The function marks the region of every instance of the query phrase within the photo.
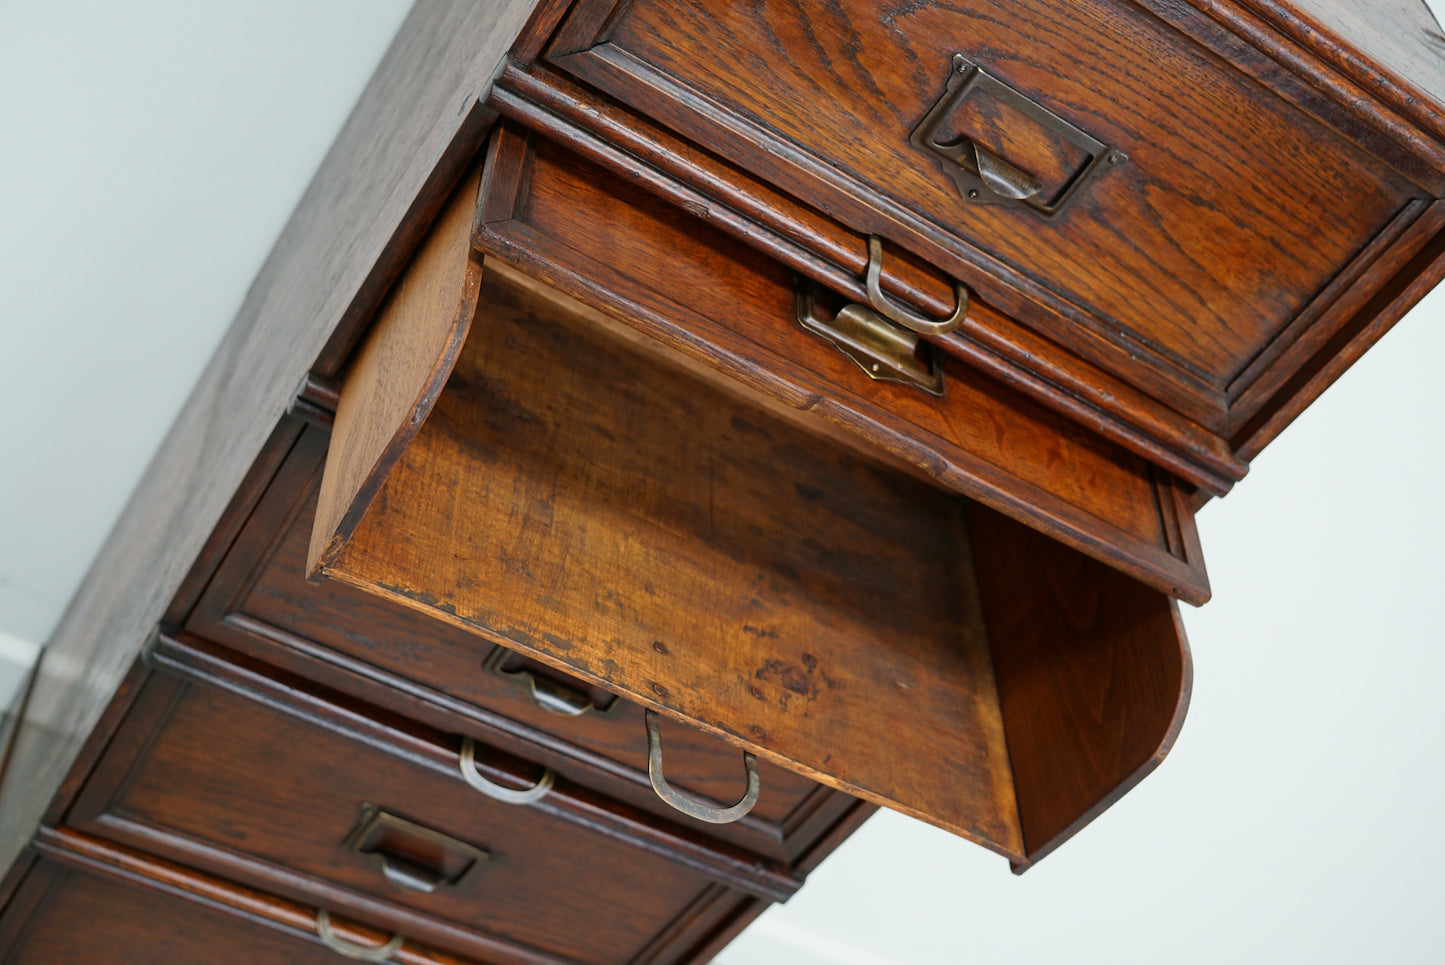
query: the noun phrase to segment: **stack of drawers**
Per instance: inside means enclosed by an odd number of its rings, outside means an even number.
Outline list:
[[[363,956],[393,935],[405,936],[394,961],[558,962],[702,962],[771,902],[785,900],[815,865],[872,811],[872,806],[767,765],[759,767],[766,791],[747,818],[713,829],[664,806],[648,785],[646,736],[639,708],[338,583],[305,580],[305,553],[328,436],[326,425],[287,417],[244,490],[260,498],[233,508],[234,532],[224,526],[173,611],[177,624],[157,638],[115,711],[124,715],[57,829],[37,839],[39,858],[12,901],[4,944],[25,961],[121,961],[168,952],[179,962],[288,949],[280,960],[317,961],[316,909],[337,915],[327,936],[332,946]],[[724,798],[741,795],[744,779],[741,757],[726,745],[680,726],[665,734],[668,779],[688,794]],[[546,792],[518,803],[493,797],[538,787]],[[75,917],[86,902],[98,912]]]
[[[723,6],[675,0],[541,4],[491,91],[492,135],[365,333],[339,333],[256,463],[4,887],[4,962],[315,960],[532,963],[705,962],[771,902],[781,901],[880,804],[930,821],[1030,868],[1156,767],[1182,727],[1192,676],[1175,602],[1209,598],[1193,513],[1244,476],[1248,461],[1442,274],[1445,112],[1401,85],[1397,67],[1418,54],[1372,35],[1350,47],[1336,10],[1318,21],[1270,3],[1015,4]]]

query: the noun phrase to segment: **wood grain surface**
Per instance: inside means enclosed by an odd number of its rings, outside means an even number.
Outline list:
[[[1044,333],[1090,357],[1090,340],[1117,341],[1180,381],[1223,387],[1385,227],[1412,195],[1409,188],[1382,166],[1210,57],[1153,18],[1120,4],[1034,2],[1005,9],[980,2],[916,8],[895,16],[846,2],[821,9],[636,2],[629,4],[597,35],[602,4],[579,7],[557,38],[551,61],[642,109],[859,229],[883,233],[938,261],[938,252],[982,251],[1082,312],[1078,329]],[[1094,180],[1066,214],[1049,223],[1018,209],[964,204],[936,161],[907,144],[907,134],[938,96],[953,52],[960,51],[1021,92],[1130,157]]]
[[[802,774],[943,826],[1008,855],[1022,868],[1088,820],[1148,769],[1132,749],[1166,747],[1155,715],[1115,701],[1068,734],[1036,682],[1054,674],[1053,702],[1094,706],[1097,689],[1167,704],[1170,729],[1182,718],[1180,656],[1181,639],[1168,598],[1016,523],[992,525],[986,559],[1013,567],[996,604],[1005,611],[1062,609],[1067,622],[1036,630],[1003,624],[999,645],[1012,649],[1014,715],[1001,710],[973,575],[962,502],[749,402],[635,347],[555,295],[490,271],[484,281],[480,317],[432,414],[327,573],[698,724]],[[1036,774],[1057,775],[1053,788],[1031,783],[1035,846],[1018,829],[1009,759]],[[539,167],[516,205],[535,218],[549,189]],[[1075,668],[1075,648],[1105,652],[1103,670],[1094,656]],[[750,283],[733,269],[730,291],[747,291]],[[992,520],[995,514],[975,504],[967,517]],[[1094,755],[1076,775],[1073,754]],[[1047,578],[1018,566],[1052,567]]]
[[[1230,4],[1200,4],[1222,8],[1210,12],[1238,23],[1251,13],[1281,36],[1276,44],[1291,43],[1298,48],[1297,58],[1314,58],[1334,69],[1336,76],[1325,76],[1319,86],[1345,90],[1347,84],[1357,85],[1367,94],[1352,103],[1341,96],[1342,106],[1355,109],[1437,164],[1441,163],[1440,141],[1445,138],[1445,64],[1440,55],[1441,27],[1425,0],[1373,0],[1368,5],[1328,0],[1237,0]]]
[[[746,245],[538,138],[529,143],[509,128],[495,142],[486,180],[478,243],[530,273],[654,338],[784,406],[805,413],[809,426],[834,426],[834,434],[863,440],[938,482],[1011,514],[1178,597],[1201,603],[1209,594],[1201,557],[1184,549],[1194,541],[1171,542],[1162,513],[1160,474],[1151,464],[951,358],[943,358],[946,389],[942,400],[900,386],[868,380],[850,361],[797,326],[793,278],[782,266]],[[1177,523],[1193,532],[1192,513],[1184,511]]]
[[[52,637],[0,793],[0,866],[8,866],[24,845],[114,690],[138,653],[307,370],[335,330],[366,319],[482,140],[485,116],[478,101],[531,8],[529,0],[488,3],[438,0],[421,4],[409,15],[247,295],[246,300]]]
[[[488,274],[479,318],[444,394],[328,573],[433,611],[651,705],[684,715],[813,778],[928,818],[1013,855],[1018,846],[1011,786],[956,499],[901,473],[872,464],[570,321],[537,297]]]
[[[36,842],[43,857],[26,881],[14,907],[8,908],[0,932],[5,964],[83,962],[92,965],[129,965],[140,962],[285,962],[300,965],[334,965],[339,958],[316,937],[316,909],[214,878],[150,856],[66,830],[43,829]],[[390,960],[403,965],[465,965],[469,961],[406,941]],[[358,945],[377,946],[388,940],[392,934],[336,916],[332,924],[339,938]]]
[[[500,112],[700,218],[855,302],[864,303],[867,238],[610,100],[542,67],[526,73],[510,65],[498,79],[489,102]],[[942,349],[1217,496],[1245,474],[1247,466],[1232,456],[1224,439],[1146,394],[1150,386],[1133,387],[1049,343],[1009,314],[1043,311],[1034,301],[1008,297],[1008,290],[984,283],[972,290],[969,311],[959,331],[932,340]],[[885,292],[922,314],[943,317],[952,312],[956,295],[950,280],[903,249],[889,249],[881,283]],[[1223,400],[1211,397],[1197,418],[1218,421]]]
[[[390,451],[399,452],[412,438],[443,388],[470,326],[480,289],[482,263],[468,244],[481,174],[478,162],[457,187],[409,265],[388,296],[363,346],[349,365],[333,422],[338,456],[331,464],[321,491],[309,561],[312,567],[338,533],[348,535],[381,486],[377,468],[391,465]]]
[[[599,833],[564,802],[575,793],[565,786],[554,789],[547,806],[518,806],[490,800],[466,785],[457,772],[454,751],[444,752],[450,767],[433,765],[435,752],[420,760],[405,746],[378,740],[380,729],[352,730],[317,696],[274,684],[265,692],[160,674],[154,678],[67,820],[74,827],[285,895],[370,917],[434,945],[485,959],[533,950],[545,958],[593,962],[627,961],[717,882],[694,865],[620,833]],[[368,803],[492,854],[491,861],[463,884],[425,894],[394,887],[372,861],[342,846]],[[479,761],[490,779],[532,783],[537,769],[503,763],[488,748],[478,748]],[[375,899],[352,908],[350,892]],[[427,919],[440,919],[458,926],[445,931]],[[766,897],[780,898],[771,882]]]
[[[1172,746],[1187,710],[1192,682],[1190,655],[1175,602],[1002,516],[973,507],[969,523],[1007,735],[1028,862],[1015,864],[1018,871],[1047,854],[1153,770]]]
[[[325,432],[309,427],[236,538],[184,624],[185,630],[446,731],[469,734],[478,740],[553,768],[563,777],[673,822],[678,815],[655,795],[647,777],[647,743],[641,708],[628,704],[607,715],[562,716],[538,706],[523,687],[484,668],[496,645],[336,580],[305,580],[307,547],[327,443]],[[825,800],[844,796],[763,761],[759,769],[768,792],[744,821],[708,829],[708,833],[775,860],[793,860],[812,845],[813,817],[819,810],[835,814],[853,802]],[[678,724],[667,731],[668,782],[691,794],[721,800],[740,795],[743,784],[739,753],[731,745]],[[550,668],[540,671],[582,693],[608,694]]]

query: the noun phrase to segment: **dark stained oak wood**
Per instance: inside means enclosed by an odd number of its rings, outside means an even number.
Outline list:
[[[1250,42],[1252,48],[1235,62],[1353,140],[1364,145],[1438,194],[1442,189],[1440,173],[1445,166],[1445,100],[1445,72],[1439,54],[1440,28],[1424,0],[1377,0],[1368,4],[1341,3],[1330,0],[1196,0],[1195,7]],[[1177,11],[1160,0],[1146,0],[1146,4],[1166,19]],[[1291,73],[1310,87],[1308,92],[1283,81]]]
[[[485,326],[476,327],[431,417],[388,478],[378,498],[326,572],[458,620],[504,643],[568,665],[580,675],[759,745],[765,756],[809,774],[850,792],[888,799],[915,812],[965,830],[1010,853],[1017,847],[1002,736],[992,704],[986,645],[969,624],[975,618],[957,500],[899,473],[880,471],[619,346],[559,323],[543,302],[522,289],[501,287],[484,281]],[[946,756],[945,772],[969,776],[957,788],[930,784],[936,763],[898,747],[858,739],[882,731]],[[870,693],[880,688],[905,696],[885,703]]]
[[[1397,176],[1134,8],[1104,3],[953,4],[892,14],[845,2],[825,9],[740,7],[637,0],[609,19],[604,36],[591,29],[600,14],[580,6],[558,36],[549,59],[863,231],[882,233],[944,265],[965,261],[958,276],[988,292],[997,278],[1014,278],[1065,313],[1070,326],[1051,325],[1043,334],[1126,375],[1142,364],[1167,373],[1176,384],[1223,389],[1415,195]],[[935,159],[909,146],[907,135],[939,95],[955,50],[1129,157],[1086,184],[1082,197],[1052,223],[1017,209],[963,203]],[[1099,358],[1108,342],[1128,353]]]
[[[6,908],[0,930],[1,963],[48,965],[61,962],[126,965],[142,962],[186,963],[271,962],[332,965],[342,959],[322,944],[316,934],[316,910],[211,877],[173,864],[69,831],[41,832],[35,848],[44,856],[29,873],[15,902]],[[406,941],[390,960],[403,965],[464,965],[468,961]],[[331,924],[340,939],[362,946],[379,946],[392,935],[336,916]]]
[[[714,373],[702,377],[698,358],[679,357],[640,334],[489,261],[475,324],[446,388],[368,510],[322,572],[675,715],[801,774],[936,823],[1028,864],[997,689],[976,592],[963,501],[862,446],[816,433]],[[791,305],[791,285],[670,209],[598,185],[598,173],[538,144],[538,163],[525,169],[499,139],[480,207],[478,240],[489,244],[510,214],[545,227],[561,211],[592,215],[573,243],[558,227],[538,232],[528,249],[557,255],[568,243],[597,252],[581,277],[608,280],[598,255],[620,246],[624,231],[649,283],[634,288],[672,293],[730,291],[724,319],[755,340],[774,337],[775,325],[748,329],[748,298]],[[1148,492],[1158,539],[1181,557],[1198,557],[1181,494],[1168,486]],[[1155,660],[1179,649],[1178,627],[1147,624],[1135,641]],[[1167,597],[1123,577],[1122,609],[1168,609]],[[726,252],[679,285],[657,283],[695,252]],[[1112,707],[1101,722],[1106,742],[1154,721],[1138,721]],[[1029,764],[1047,771],[1069,744],[1039,738],[1023,752],[1043,755]],[[1178,701],[1186,681],[1148,678],[1137,686]],[[1068,548],[1058,579],[1093,578]],[[671,212],[660,236],[629,210]],[[1097,811],[1090,787],[1056,805]],[[1039,659],[1072,643],[1068,634],[1043,641]],[[500,190],[502,178],[521,179],[526,192]],[[678,346],[712,329],[685,329]],[[1031,731],[1027,710],[1013,721]]]
[[[865,302],[866,238],[617,105],[545,68],[526,73],[510,66],[498,79],[489,102],[502,113],[564,144],[594,162],[667,199],[792,268],[858,302]],[[975,297],[960,332],[933,339],[938,346],[1195,484],[1221,496],[1248,468],[1231,454],[1225,441],[1139,391],[1078,359],[1057,352],[1027,328]],[[954,308],[953,284],[903,250],[890,251],[882,282],[885,292],[928,315],[944,317]]]
[[[970,531],[1012,762],[1022,830],[1031,862],[1038,860],[1139,782],[1162,761],[1182,726],[1192,684],[1191,660],[1176,603],[996,513],[970,513]],[[1159,640],[1176,640],[1176,646],[1160,647]]]
[[[360,715],[292,682],[237,672],[236,665],[210,663],[230,679],[206,681],[183,645],[167,644],[156,655],[161,665],[66,820],[70,826],[291,897],[364,917],[437,946],[484,958],[628,962],[686,913],[717,924],[740,902],[739,885],[757,897],[779,900],[798,886],[788,873],[755,859],[704,861],[661,836],[629,833],[620,808],[611,815],[588,809],[586,796],[562,780],[537,804],[521,806],[496,802],[467,787],[456,770],[456,751],[423,730]],[[342,847],[367,803],[492,853],[492,861],[461,885],[424,894],[391,886],[373,862]],[[492,781],[525,787],[536,780],[539,769],[479,747],[479,768]]]
[[[1262,15],[1300,40],[1310,43],[1343,72],[1360,80],[1398,110],[1427,127],[1438,136],[1445,136],[1445,60],[1441,56],[1442,31],[1437,19],[1424,0],[1377,0],[1366,6],[1314,0],[1298,0],[1290,6],[1275,0],[1254,0]]]
[[[25,844],[121,679],[146,641],[216,522],[307,371],[335,331],[347,332],[366,320],[483,138],[486,116],[479,100],[530,9],[530,0],[489,3],[438,0],[421,4],[409,15],[273,250],[224,339],[53,634],[0,791],[0,865],[8,866]]]
[[[0,859],[30,842],[0,889],[0,961],[335,960],[309,937],[312,904],[338,909],[344,936],[374,945],[393,928],[490,962],[705,962],[771,901],[781,899],[876,807],[809,784],[800,773],[922,816],[1031,867],[1158,765],[1183,724],[1191,664],[1172,594],[1208,596],[1192,514],[1445,273],[1445,82],[1438,24],[1411,0],[1352,7],[1316,0],[1228,0],[926,5],[886,10],[849,1],[807,6],[544,0],[538,4],[423,3],[412,13],[47,652],[0,790]],[[901,138],[937,93],[954,49],[1130,154],[1050,225],[1013,210],[965,207],[940,169]],[[857,300],[867,234],[888,235],[887,290],[930,314],[947,314],[953,275],[976,290],[961,332],[936,339],[949,388],[943,402],[868,382],[828,347],[788,325],[793,270]],[[366,801],[384,796],[406,814],[502,856],[477,881],[488,896],[399,894],[338,844]],[[700,830],[645,796],[638,713],[664,709],[670,778],[691,791],[729,798],[740,746],[764,756],[765,801],[737,827]],[[553,721],[479,667],[501,645],[600,701],[619,690],[633,703],[612,720]],[[1082,163],[1076,148],[978,99],[951,122],[1058,186]],[[525,810],[475,801],[455,774],[460,734],[481,739],[481,771],[517,787],[555,768],[555,790]],[[496,110],[556,143],[499,136],[473,223],[476,149]],[[313,514],[320,450],[333,426],[332,468]],[[460,962],[407,941],[400,962]],[[487,97],[509,37],[517,59]],[[485,286],[487,310],[466,342],[472,304]],[[339,579],[308,585],[308,561]],[[137,660],[158,619],[167,632]]]
[[[1405,266],[1304,362],[1283,386],[1269,406],[1263,407],[1237,430],[1233,445],[1244,458],[1253,458],[1433,288],[1445,277],[1445,231],[1434,233],[1427,244]],[[1437,201],[1431,210],[1435,217],[1445,216],[1445,205]]]

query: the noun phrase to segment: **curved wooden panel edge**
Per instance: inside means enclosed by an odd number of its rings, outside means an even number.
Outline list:
[[[1109,794],[1095,804],[1061,832],[1038,849],[1031,852],[1027,863],[1010,862],[1010,868],[1016,874],[1023,873],[1101,814],[1141,782],[1159,766],[1171,750],[1182,728],[1191,700],[1193,681],[1193,665],[1192,656],[1181,622],[1180,629],[1180,651],[1183,668],[1178,701],[1175,712],[1152,755],[1130,774]],[[1173,608],[1178,619],[1177,603]]]
[[[981,506],[970,507],[970,532],[1013,772],[1027,859],[1012,863],[1017,873],[1031,866],[1090,822],[1157,767],[1176,739],[1187,711],[1192,683],[1192,661],[1175,600]]]
[[[335,564],[355,528],[399,458],[430,413],[454,367],[471,326],[481,289],[483,257],[470,246],[473,212],[481,181],[481,165],[477,162],[462,181],[427,234],[414,259],[385,302],[372,331],[349,368],[340,397],[308,557],[308,572],[314,575]]]

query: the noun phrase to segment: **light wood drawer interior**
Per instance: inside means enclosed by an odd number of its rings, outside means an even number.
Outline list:
[[[1170,597],[934,483],[899,459],[829,426],[788,414],[773,402],[562,295],[467,251],[438,245],[444,297],[426,284],[428,251],[462,219],[453,204],[353,366],[342,395],[312,543],[313,564],[321,572],[473,632],[704,729],[811,778],[939,824],[1027,865],[1075,830],[1157,763],[1177,732],[1188,694],[1188,653]]]

